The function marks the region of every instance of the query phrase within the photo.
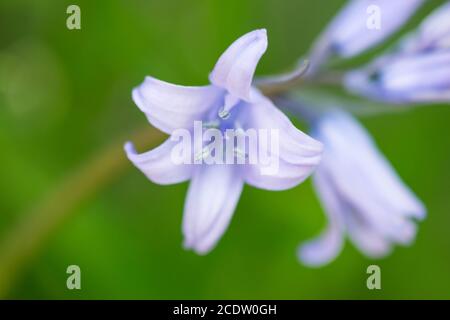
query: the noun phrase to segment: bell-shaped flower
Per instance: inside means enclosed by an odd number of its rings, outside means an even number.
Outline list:
[[[380,58],[376,63],[368,67],[347,73],[344,80],[345,86],[350,92],[367,97],[371,99],[396,104],[417,104],[450,102],[450,51],[436,51],[423,54],[401,55]]]
[[[324,144],[324,151],[323,158],[313,177],[315,188],[328,217],[328,225],[319,237],[301,246],[298,253],[300,259],[304,264],[312,266],[321,266],[333,260],[340,252],[343,246],[345,234],[368,257],[381,257],[389,253],[394,244],[408,245],[415,238],[416,230],[414,219],[424,219],[426,212],[421,202],[402,181],[389,163],[379,151],[371,138],[364,128],[351,115],[338,111],[332,111],[319,118],[313,128],[313,136]]]
[[[397,49],[379,58],[365,67],[349,72],[345,77],[344,81],[347,88],[351,92],[377,100],[398,104],[413,104],[450,102],[450,2],[439,8],[428,17],[415,32],[405,38]]]
[[[335,55],[340,57],[349,58],[357,55],[367,50],[380,43],[399,29],[415,12],[425,0],[409,0],[405,1],[387,0],[349,0],[347,5],[339,12],[319,38],[314,47],[310,57],[313,67],[317,64],[322,63],[328,56]]]
[[[184,208],[183,229],[185,247],[202,254],[209,252],[215,245],[227,228],[239,199],[244,183],[267,190],[281,190],[293,187],[300,183],[310,175],[320,161],[322,148],[320,143],[294,127],[290,120],[265,97],[252,86],[253,75],[260,59],[267,47],[266,30],[256,30],[245,35],[238,39],[222,54],[209,77],[211,84],[203,87],[189,87],[170,84],[148,76],[142,84],[133,90],[132,97],[137,106],[143,111],[152,125],[171,136],[167,141],[155,149],[139,155],[130,142],[125,145],[127,156],[149,179],[158,184],[171,184],[191,180]],[[244,133],[254,129],[258,133],[264,130],[272,134],[237,146],[228,147],[230,131]],[[182,148],[181,157],[184,161],[179,161],[180,140],[181,136],[189,136],[188,141],[192,143],[193,148]],[[267,154],[270,161],[250,161],[253,155]],[[224,158],[216,155],[222,151],[225,144]],[[268,146],[267,140],[278,142],[273,145]],[[214,139],[205,138],[205,135],[214,136]]]

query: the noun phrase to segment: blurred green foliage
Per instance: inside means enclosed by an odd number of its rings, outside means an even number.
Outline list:
[[[153,184],[129,163],[126,173],[78,207],[75,213],[44,245],[33,260],[29,260],[9,293],[8,298],[60,299],[65,298],[225,299],[236,298],[268,299],[353,298],[357,299],[402,298],[450,298],[450,170],[449,105],[414,109],[409,112],[383,115],[363,120],[383,151],[404,179],[427,205],[429,216],[421,225],[416,243],[408,248],[397,247],[391,256],[377,261],[366,260],[349,242],[337,260],[322,269],[309,269],[298,263],[295,253],[299,243],[318,234],[326,221],[309,181],[287,192],[270,192],[245,187],[231,226],[215,250],[207,256],[198,256],[182,249],[181,220],[187,183],[165,187]],[[303,54],[344,1],[270,0],[229,0],[225,1],[189,0],[145,0],[75,1],[81,8],[82,30],[66,29],[66,7],[74,1],[43,1],[5,0],[0,2],[0,141],[2,148],[0,159],[0,239],[61,180],[79,167],[105,145],[118,142],[136,129],[148,124],[131,100],[130,91],[148,74],[175,83],[197,85],[206,83],[208,74],[220,54],[237,37],[256,28],[267,27],[270,47],[258,67],[258,74],[270,74],[286,70]],[[373,263],[380,265],[382,272],[382,291],[369,291],[366,287],[366,267]],[[71,264],[80,265],[82,272],[82,291],[66,290],[66,267]],[[413,27],[434,5],[443,2],[430,0],[408,26]],[[55,206],[64,199],[54,198]],[[373,52],[359,60],[372,57]]]

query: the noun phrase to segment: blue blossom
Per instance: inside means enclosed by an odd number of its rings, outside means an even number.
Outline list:
[[[341,111],[331,111],[320,117],[314,125],[312,135],[324,144],[324,151],[323,158],[313,177],[315,188],[318,195],[328,216],[328,226],[318,238],[301,246],[298,253],[301,261],[309,266],[319,266],[327,263],[334,259],[340,252],[343,246],[345,233],[353,243],[365,254],[370,257],[380,257],[388,254],[395,243],[405,245],[413,242],[417,230],[413,219],[421,219],[425,217],[426,211],[422,203],[403,182],[386,159],[378,150],[370,136],[360,124],[351,115]]]
[[[429,16],[416,31],[406,37],[397,49],[380,57],[365,67],[349,72],[345,78],[345,85],[352,92],[377,100],[400,104],[414,104],[438,102],[450,102],[450,3],[447,3]]]
[[[450,101],[450,24],[447,18],[450,12],[450,4],[445,5],[426,19],[418,30],[404,39],[395,50],[376,59],[366,67],[345,73],[343,78],[327,68],[332,57],[351,58],[375,46],[397,31],[413,14],[425,0],[394,1],[390,0],[351,0],[329,25],[312,48],[310,62],[305,61],[292,72],[253,81],[256,66],[267,48],[266,30],[253,31],[236,40],[220,57],[209,77],[210,84],[202,87],[188,87],[171,84],[149,77],[132,92],[133,99],[152,125],[170,135],[169,139],[156,149],[139,155],[130,142],[124,146],[128,157],[153,183],[170,184],[191,180],[184,208],[183,231],[185,247],[202,254],[209,252],[217,243],[229,225],[245,183],[255,187],[270,190],[284,190],[300,184],[317,168],[313,178],[316,191],[328,216],[328,227],[319,237],[301,246],[298,251],[299,258],[306,264],[312,266],[324,265],[335,258],[341,250],[346,236],[368,257],[380,257],[389,253],[395,244],[408,245],[416,238],[416,221],[424,218],[426,214],[425,206],[404,183],[378,149],[369,134],[351,115],[341,111],[329,111],[329,98],[312,94],[308,103],[308,90],[292,93],[310,65],[309,76],[304,80],[314,85],[321,82],[338,84],[357,94],[384,101],[399,103]],[[175,137],[180,129],[195,133],[198,120],[205,124],[199,131],[206,132],[210,126],[225,134],[227,130],[274,129],[279,133],[280,148],[272,151],[259,141],[255,149],[269,153],[279,159],[279,170],[263,175],[265,164],[245,162],[234,164],[177,163],[173,161],[173,152],[177,144]],[[295,128],[288,118],[267,98],[255,86],[276,100],[285,103],[285,107],[313,125],[312,138]],[[188,159],[210,157],[210,147],[194,136],[193,145],[200,145],[200,153],[195,148],[188,153]],[[372,30],[368,24],[369,14],[379,9],[380,26]],[[233,157],[247,158],[247,154],[238,148],[233,150]],[[314,104],[325,108],[326,112],[314,108]],[[325,148],[322,162],[322,142]]]
[[[322,64],[327,57],[332,55],[336,55],[340,57],[349,58],[357,55],[367,50],[380,43],[399,29],[423,3],[425,0],[409,0],[405,1],[387,0],[349,0],[347,5],[339,12],[319,38],[314,47],[311,54],[311,58],[313,65]],[[380,28],[370,29],[367,22],[371,19],[371,13],[370,9],[375,7],[379,10]]]
[[[294,127],[290,120],[256,89],[252,87],[253,76],[258,63],[267,48],[267,32],[263,29],[251,32],[236,40],[220,57],[209,77],[211,85],[199,87],[189,87],[170,84],[148,76],[140,86],[133,90],[132,96],[135,103],[153,126],[170,135],[180,128],[192,131],[195,121],[212,124],[221,131],[232,128],[237,129],[261,128],[278,130],[280,145],[275,156],[279,158],[279,169],[271,174],[261,174],[263,163],[235,165],[226,164],[218,165],[173,163],[171,153],[176,144],[171,138],[155,149],[139,155],[131,143],[126,143],[125,148],[128,158],[153,182],[161,184],[171,184],[191,180],[184,209],[183,230],[185,247],[192,249],[201,254],[209,252],[215,245],[227,228],[239,199],[244,183],[267,190],[283,190],[296,186],[309,176],[320,161],[322,148],[320,143]],[[265,148],[260,143],[257,148]]]

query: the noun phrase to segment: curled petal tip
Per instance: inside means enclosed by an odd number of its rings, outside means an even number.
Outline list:
[[[222,90],[210,85],[197,87],[177,85],[162,81],[152,77],[147,76],[141,84],[133,89],[132,94],[133,100],[140,110],[145,113],[150,123],[157,128],[166,133],[171,134],[174,130],[182,128],[190,128],[195,120],[201,119],[217,102],[221,98]]]
[[[176,143],[168,139],[158,147],[149,151],[139,154],[135,149],[133,143],[129,142],[125,143],[124,149],[129,160],[153,182],[164,185],[182,182],[190,178],[192,171],[191,165],[178,164],[172,161],[171,152]]]
[[[255,33],[259,36],[263,38],[264,36],[266,39],[267,35],[267,30],[264,28],[259,29],[255,30]]]
[[[426,218],[427,214],[427,210],[424,204],[421,203],[417,206],[419,206],[415,216],[417,219],[422,220]]]
[[[220,57],[209,77],[211,83],[218,87],[225,89],[234,96],[238,97],[244,100],[250,100],[250,91],[255,70],[261,57],[267,49],[267,33],[265,29],[258,29],[244,35],[232,43]]]
[[[128,158],[132,157],[137,153],[135,149],[134,145],[131,141],[126,141],[123,147],[125,152]]]
[[[331,262],[335,257],[336,256],[331,256],[327,257],[323,256],[319,256],[317,253],[317,249],[309,245],[311,244],[304,244],[306,245],[301,245],[297,250],[297,257],[300,262],[304,265],[308,267],[315,268],[319,268],[324,266]]]
[[[186,250],[190,250],[194,252],[198,255],[206,255],[213,249],[214,245],[205,245],[200,241],[196,241],[192,239],[185,239],[183,243],[183,248]]]

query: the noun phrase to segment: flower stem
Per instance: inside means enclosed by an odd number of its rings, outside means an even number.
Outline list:
[[[269,96],[275,96],[286,92],[290,90],[299,86],[303,82],[303,78],[306,74],[308,70],[309,66],[309,60],[303,60],[294,70],[288,73],[276,76],[270,76],[257,79],[254,84],[264,95]]]

